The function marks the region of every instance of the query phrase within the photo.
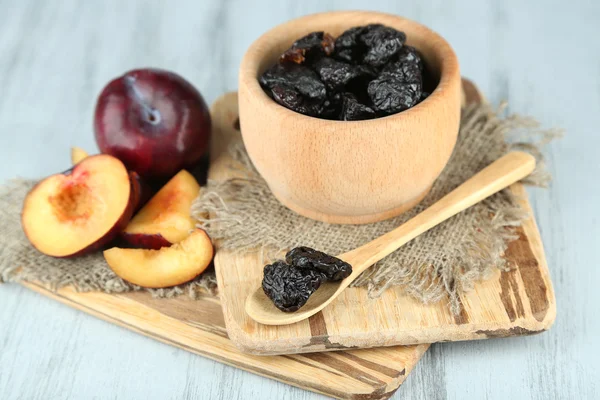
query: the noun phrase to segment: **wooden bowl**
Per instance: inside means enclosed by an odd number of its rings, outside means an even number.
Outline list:
[[[423,199],[446,164],[453,150],[459,129],[461,94],[461,80],[457,58],[451,46],[440,36],[423,25],[401,17],[382,13],[353,11],[349,12],[332,12],[310,15],[284,23],[267,32],[252,44],[243,58],[239,74],[239,104],[241,131],[248,154],[278,200],[287,207],[306,217],[332,223],[369,223],[393,217],[413,207]],[[297,39],[313,31],[325,31],[336,37],[349,28],[372,23],[380,23],[405,32],[408,38],[407,43],[417,48],[425,59],[428,70],[440,83],[426,100],[411,109],[387,117],[363,121],[330,121],[302,115],[277,104],[262,89],[257,79]]]

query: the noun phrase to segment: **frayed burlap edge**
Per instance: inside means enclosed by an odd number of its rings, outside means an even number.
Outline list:
[[[197,298],[203,293],[215,293],[216,285],[216,278],[213,270],[204,273],[192,281],[182,285],[167,288],[155,289],[144,288],[129,283],[120,278],[109,268],[100,252],[85,256],[69,259],[59,259],[46,256],[38,252],[28,241],[21,227],[20,218],[23,201],[28,191],[36,184],[33,180],[15,179],[0,187],[0,282],[16,282],[25,281],[39,283],[53,291],[69,286],[80,292],[101,291],[107,293],[121,293],[135,291],[146,291],[151,293],[153,297],[169,298],[184,294],[192,298]]]
[[[505,116],[505,106],[494,109],[487,105],[473,105],[463,110],[458,142],[450,162],[421,204],[401,216],[377,223],[364,225],[342,225],[328,224],[301,217],[283,206],[275,199],[267,185],[254,168],[241,142],[233,144],[229,150],[233,159],[239,162],[235,171],[244,170],[244,177],[220,181],[210,181],[191,209],[200,226],[225,249],[245,253],[258,251],[265,262],[282,256],[284,251],[295,246],[305,245],[333,254],[340,254],[357,247],[398,226],[430,205],[481,169],[511,150],[527,151],[537,158],[537,168],[523,183],[545,187],[550,179],[540,148],[562,133],[557,130],[542,130],[534,119],[516,115]],[[447,300],[452,311],[457,314],[460,309],[459,293],[470,290],[476,282],[488,278],[495,270],[507,268],[503,255],[508,243],[516,238],[514,230],[527,216],[511,192],[506,190],[491,197],[415,239],[362,274],[353,286],[367,287],[371,297],[379,297],[389,286],[399,286],[408,294],[424,303],[432,303]]]

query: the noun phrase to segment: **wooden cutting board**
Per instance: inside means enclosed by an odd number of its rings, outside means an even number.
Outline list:
[[[403,346],[326,353],[303,354],[284,356],[254,356],[240,352],[228,338],[219,298],[208,294],[195,301],[185,296],[172,299],[157,299],[145,292],[138,292],[122,294],[88,293],[79,293],[68,287],[54,292],[36,283],[21,283],[26,287],[77,309],[162,342],[211,359],[295,386],[341,399],[385,399],[390,397],[399,387],[430,345]]]
[[[375,349],[342,351],[334,354],[313,354],[282,356],[255,356],[240,352],[228,337],[219,297],[207,293],[198,300],[192,300],[184,296],[172,299],[156,299],[146,292],[118,294],[94,293],[79,293],[71,288],[64,288],[54,292],[40,284],[23,282],[24,286],[67,305],[149,337],[217,361],[292,385],[333,397],[347,399],[357,398],[382,399],[390,397],[399,387],[429,346],[428,344],[390,347]],[[233,123],[238,114],[230,114],[232,95],[228,95],[216,102],[212,109],[213,115],[218,115]],[[223,141],[228,138],[214,134],[213,149],[220,152],[228,145]]]
[[[325,309],[307,320],[284,326],[269,326],[256,323],[245,313],[244,306],[247,296],[261,285],[263,267],[258,254],[240,255],[230,251],[219,251],[214,259],[226,325],[230,339],[244,352],[263,355],[304,353],[331,350],[363,348],[479,339],[534,334],[548,329],[555,319],[556,309],[554,294],[538,229],[532,216],[519,230],[519,238],[510,244],[505,256],[514,269],[507,272],[497,272],[490,280],[477,284],[474,290],[461,296],[462,309],[459,315],[453,315],[444,303],[424,305],[403,294],[399,288],[390,288],[379,299],[369,299],[364,288],[349,288]],[[241,136],[234,126],[237,118],[237,95],[229,94],[218,100],[215,109],[215,135],[233,140]],[[234,175],[236,163],[225,151],[216,151],[209,175],[213,180],[225,179]],[[465,80],[463,84],[464,100],[469,103],[483,101],[483,97],[472,83]],[[523,185],[517,184],[510,189],[523,198],[522,205],[531,212]]]

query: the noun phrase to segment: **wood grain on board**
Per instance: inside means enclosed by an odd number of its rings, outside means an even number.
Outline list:
[[[260,285],[263,267],[259,254],[241,255],[231,251],[219,250],[215,258],[215,265],[226,324],[230,339],[244,352],[262,355],[306,353],[311,352],[479,339],[534,334],[548,329],[555,319],[556,309],[554,294],[538,229],[532,216],[519,229],[519,238],[510,244],[505,257],[514,268],[507,272],[496,272],[491,279],[477,284],[473,291],[461,295],[462,308],[459,315],[453,315],[444,302],[425,305],[403,294],[399,288],[390,288],[379,299],[369,299],[365,288],[348,288],[325,309],[307,320],[284,326],[270,326],[258,324],[247,315],[244,308],[246,297]],[[214,119],[215,135],[235,141],[240,133],[234,128],[237,118],[237,96],[233,92],[216,101]],[[220,148],[215,151],[209,176],[215,180],[225,179],[235,175],[236,162]],[[464,80],[463,101],[470,103],[483,101],[483,97],[471,82]],[[520,197],[526,210],[531,211],[524,188],[519,183],[510,188]]]
[[[136,292],[123,294],[79,293],[69,287],[54,292],[34,283],[22,283],[26,287],[77,309],[157,340],[223,363],[292,385],[337,398],[350,399],[381,399],[390,397],[399,387],[430,345],[407,346],[345,351],[333,354],[312,354],[280,356],[255,356],[240,352],[228,338],[218,297],[207,294],[196,301],[185,296],[169,299],[158,299],[145,292]]]

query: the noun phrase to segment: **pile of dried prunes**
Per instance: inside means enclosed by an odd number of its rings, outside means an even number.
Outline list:
[[[416,48],[406,45],[405,33],[379,23],[350,28],[336,39],[324,32],[313,32],[296,41],[291,48],[284,52],[277,63],[268,69],[260,76],[259,81],[264,91],[277,103],[289,109],[305,115],[324,119],[348,121],[371,119],[391,115],[410,108],[424,100],[430,94],[425,90],[431,87],[431,82],[425,82],[428,75],[422,58]]]

